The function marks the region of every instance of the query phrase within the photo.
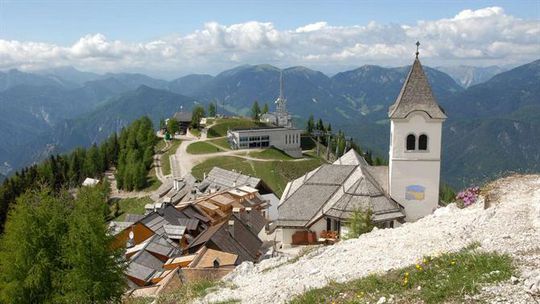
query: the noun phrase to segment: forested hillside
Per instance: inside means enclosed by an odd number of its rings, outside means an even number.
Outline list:
[[[29,190],[38,189],[44,185],[56,191],[79,186],[86,177],[101,178],[106,170],[112,166],[116,166],[117,172],[118,187],[129,190],[145,188],[147,181],[147,177],[152,161],[156,139],[152,123],[146,116],[135,121],[128,127],[122,130],[119,136],[115,133],[99,145],[93,145],[88,149],[78,148],[68,154],[60,155],[52,155],[47,159],[39,164],[23,168],[4,181],[0,187],[0,233],[2,230],[8,213],[18,196]]]
[[[61,72],[52,76],[22,77],[4,83],[5,91],[0,91],[0,103],[11,115],[0,115],[0,138],[5,144],[0,146],[0,169],[4,172],[44,158],[51,153],[69,151],[77,146],[88,146],[101,141],[142,115],[148,115],[154,124],[182,108],[188,111],[198,104],[217,103],[218,113],[231,113],[248,114],[254,101],[274,107],[272,102],[279,96],[279,73],[283,71],[285,95],[298,126],[303,128],[310,114],[321,118],[355,138],[356,142],[380,155],[386,155],[389,141],[388,106],[393,103],[398,94],[409,67],[390,68],[368,65],[331,76],[303,67],[292,67],[281,70],[269,65],[244,65],[221,73],[214,77],[209,75],[190,75],[168,82],[137,74],[76,75],[76,71],[70,70],[66,72],[78,81],[51,83],[51,79],[61,78]],[[428,67],[424,67],[436,98],[450,116],[445,125],[443,143],[443,179],[458,187],[492,178],[507,171],[537,170],[535,152],[538,148],[532,139],[536,139],[540,103],[538,90],[540,83],[539,65],[536,61],[497,75],[486,82],[465,89],[454,81],[449,75]]]

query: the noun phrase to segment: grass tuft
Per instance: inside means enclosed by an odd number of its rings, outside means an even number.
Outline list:
[[[382,297],[393,298],[396,303],[407,303],[420,302],[427,303],[460,302],[464,301],[465,295],[471,295],[478,292],[482,284],[495,283],[509,279],[514,273],[515,269],[510,256],[497,253],[485,253],[476,251],[471,246],[456,253],[444,254],[438,257],[425,257],[418,264],[379,275],[373,274],[363,278],[343,283],[330,282],[326,287],[311,290],[294,298],[290,303],[295,304],[318,303],[375,303]]]
[[[203,297],[210,292],[213,288],[217,286],[218,282],[209,280],[202,280],[200,281],[187,283],[183,285],[178,289],[172,292],[165,293],[160,295],[156,302],[158,304],[184,304],[193,303],[193,300],[197,298]]]

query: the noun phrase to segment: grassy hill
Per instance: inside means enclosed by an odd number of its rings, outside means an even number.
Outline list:
[[[235,170],[241,173],[261,178],[267,183],[277,195],[281,196],[286,186],[287,182],[299,177],[324,163],[323,160],[316,158],[310,158],[306,160],[296,161],[285,161],[281,160],[271,161],[256,161],[246,160],[238,157],[230,156],[224,157],[217,157],[209,159],[198,165],[192,169],[192,174],[199,179],[203,178],[204,173],[208,174],[213,167],[220,167],[229,170]]]

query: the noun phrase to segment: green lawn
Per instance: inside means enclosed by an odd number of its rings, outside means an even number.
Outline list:
[[[163,154],[161,158],[161,163],[163,175],[167,175],[171,173],[170,160],[170,156],[174,154],[178,148],[182,141],[178,140],[172,140],[171,145],[171,147],[165,152]]]
[[[154,150],[156,153],[160,151],[164,148],[166,144],[165,140],[161,139],[159,139],[159,140],[155,146]]]
[[[300,161],[251,161],[232,156],[226,156],[224,157],[217,157],[209,159],[200,164],[196,165],[192,170],[192,174],[198,179],[202,179],[204,173],[208,173],[214,167],[220,167],[224,169],[230,170],[234,169],[245,174],[261,178],[267,184],[271,187],[278,196],[281,196],[286,186],[287,182],[299,177],[321,165],[323,161],[316,158]]]
[[[227,129],[242,128],[251,128],[255,127],[266,126],[267,124],[255,121],[249,119],[237,118],[229,118],[225,119],[218,119],[217,124],[209,129],[207,134],[209,138],[213,138],[227,136]]]
[[[210,142],[218,146],[219,146],[225,150],[230,150],[230,146],[227,138],[226,137],[222,137],[224,138],[220,138],[211,140],[208,141]]]
[[[224,152],[225,150],[203,141],[204,142],[197,142],[190,144],[187,148],[187,153],[192,154],[207,154],[211,153]]]
[[[286,160],[290,160],[295,159],[282,151],[273,147],[261,151],[255,152],[249,152],[249,156],[254,158],[265,159]]]
[[[190,131],[190,133],[197,137],[199,137],[201,133],[202,132],[198,129],[191,128]]]
[[[161,185],[162,184],[157,177],[156,174],[155,168],[152,168],[149,172],[149,173],[147,177],[147,187],[141,190],[144,191],[149,192],[157,190]]]
[[[344,283],[331,283],[325,287],[311,290],[291,300],[290,304],[333,303],[375,303],[383,296],[387,298],[394,297],[394,303],[462,303],[466,300],[464,296],[478,293],[482,284],[491,284],[507,280],[514,274],[515,270],[510,256],[496,253],[482,253],[471,248],[467,248],[459,252],[446,254],[436,258],[425,257],[422,261],[415,265],[400,269],[394,270],[382,275],[374,275]]]
[[[109,203],[111,211],[111,218],[116,221],[124,221],[126,213],[137,214],[144,214],[145,211],[144,206],[147,204],[152,203],[152,200],[148,197],[141,198],[137,198],[117,199],[111,199]]]

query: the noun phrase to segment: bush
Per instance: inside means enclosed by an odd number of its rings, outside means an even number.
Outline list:
[[[372,212],[370,209],[366,211],[357,210],[353,211],[351,218],[347,224],[348,232],[344,237],[345,239],[356,238],[365,233],[369,232],[373,229],[374,225],[372,221]]]

